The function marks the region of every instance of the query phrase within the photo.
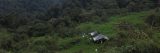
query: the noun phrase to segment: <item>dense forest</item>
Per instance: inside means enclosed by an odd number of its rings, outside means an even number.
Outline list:
[[[160,53],[160,0],[0,0],[0,53]],[[103,34],[109,37],[110,39],[111,40],[105,42],[102,44],[98,44],[94,43],[86,38],[82,38],[82,34],[88,33],[93,31],[98,31]],[[97,51],[94,50],[96,49]]]

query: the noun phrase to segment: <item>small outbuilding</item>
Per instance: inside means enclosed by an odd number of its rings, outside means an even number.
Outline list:
[[[106,41],[106,40],[110,40],[109,39],[108,37],[101,34],[95,31],[95,32],[88,33],[91,35],[91,39],[96,43],[102,43]]]

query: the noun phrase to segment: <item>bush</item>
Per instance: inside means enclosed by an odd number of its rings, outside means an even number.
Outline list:
[[[147,17],[145,20],[145,22],[151,26],[155,27],[159,27],[160,25],[160,15],[159,14],[160,12],[154,12],[152,13],[148,16]]]
[[[1,49],[0,48],[0,53],[9,53],[11,52]]]
[[[12,46],[14,42],[13,41],[13,35],[12,37],[11,33],[9,33],[5,30],[3,30],[1,31],[0,29],[0,49],[9,50],[11,50],[13,47]]]
[[[31,25],[28,31],[28,35],[33,36],[42,36],[46,35],[46,34],[51,32],[52,28],[49,24],[45,23],[36,23],[32,25]]]
[[[139,40],[135,41],[135,43],[130,47],[126,47],[129,49],[124,50],[124,53],[159,53],[160,52],[160,48],[156,45],[154,44],[157,43],[150,40]]]
[[[29,43],[24,47],[23,45],[24,48],[17,50],[17,52],[22,53],[33,53],[31,52],[36,53],[55,53],[58,49],[55,39],[49,36],[43,36],[45,37],[40,37],[32,38],[28,41],[25,43]],[[18,46],[18,45],[17,44],[17,46]]]

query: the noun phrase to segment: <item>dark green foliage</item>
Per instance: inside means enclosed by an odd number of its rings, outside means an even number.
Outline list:
[[[111,34],[111,40],[100,47],[105,46],[111,45],[109,46],[112,47],[120,47],[119,51],[126,53],[154,53],[159,52],[159,47],[157,43],[151,41],[150,40],[148,44],[147,41],[139,41],[139,39],[141,40],[149,39],[149,41],[152,37],[154,41],[158,39],[159,40],[156,36],[151,36],[155,33],[156,29],[155,31],[152,30],[159,28],[160,24],[160,19],[159,12],[160,10],[156,10],[156,12],[152,13],[145,18],[142,22],[144,21],[146,24],[142,23],[138,24],[134,24],[131,22],[124,20],[120,20],[120,23],[117,24],[115,28],[112,24],[117,21],[112,20],[114,21],[114,22],[110,24],[106,24],[103,23],[105,22],[111,22],[110,19],[111,16],[119,15],[124,16],[129,14],[126,13],[131,12],[138,12],[158,7],[159,3],[158,0],[152,0],[154,1],[148,0],[12,0],[14,1],[8,0],[0,0],[1,5],[0,6],[0,53],[56,53],[57,51],[61,51],[65,49],[68,49],[74,46],[74,45],[81,46],[80,44],[87,44],[90,48],[90,44],[92,47],[92,42],[90,42],[88,38],[82,38],[78,35],[83,35],[80,33],[88,32],[96,30],[105,33],[115,34],[112,36]],[[88,22],[92,24],[87,24],[83,27],[78,25],[84,23],[89,23]],[[79,48],[82,49],[78,53],[83,53],[85,48]],[[100,26],[96,26],[94,25],[98,25],[99,23]],[[102,27],[103,28],[98,28],[98,27]],[[125,44],[129,44],[129,46],[127,45]],[[107,47],[104,47],[101,49],[105,48]],[[103,24],[105,25],[100,25],[101,24]],[[120,18],[115,18],[118,19]],[[115,35],[116,37],[113,36]],[[129,40],[131,41],[126,41]],[[137,40],[138,42],[135,41]],[[130,44],[133,43],[135,44]],[[120,51],[123,50],[125,51]]]
[[[1,48],[0,52],[7,53],[7,52],[22,53],[26,53],[30,52],[33,53],[31,52],[42,53],[53,53],[57,51],[58,49],[58,47],[56,45],[55,40],[54,42],[55,39],[51,37],[45,36],[46,37],[42,37],[30,38],[26,36],[28,35],[22,34],[16,34],[8,33],[7,31],[3,30],[4,31],[6,32],[2,32],[1,30],[0,35],[1,35],[0,38],[0,50]]]
[[[131,1],[130,1],[128,5],[127,6],[127,7],[130,13],[131,12],[137,12],[142,10],[146,10],[152,8],[153,8],[154,4],[155,3],[153,3],[149,0],[140,0],[142,1],[138,0],[133,0]]]
[[[146,41],[138,41],[137,43],[133,43],[133,45],[129,46],[123,47],[124,49],[124,53],[159,53],[160,51],[159,52],[160,48],[156,45],[155,46],[155,42],[154,44],[153,42],[149,40],[144,40]]]
[[[159,11],[160,13],[159,9],[159,7],[156,11],[147,16],[146,20],[145,21],[146,23],[154,27],[159,27],[160,25],[160,20]]]
[[[49,24],[45,23],[33,23],[35,24],[31,25],[28,31],[28,35],[33,36],[42,36],[46,35],[46,34],[51,32],[51,30],[53,30],[51,26]]]
[[[119,6],[119,8],[123,8],[128,7],[126,6],[130,3],[128,2],[132,0],[116,0],[116,1]]]
[[[43,36],[41,40],[41,36],[40,38],[38,38],[34,40],[31,41],[34,41],[30,43],[33,43],[29,45],[28,49],[30,50],[30,48],[32,52],[32,50],[37,52],[38,53],[52,53],[56,52],[57,51],[54,51],[58,49],[54,41],[55,40],[49,37],[44,37],[44,38],[43,40]]]

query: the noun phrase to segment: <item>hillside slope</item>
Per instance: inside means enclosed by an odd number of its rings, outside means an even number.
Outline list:
[[[77,25],[77,30],[81,30],[79,31],[86,33],[93,31],[98,31],[103,34],[109,37],[110,39],[111,40],[104,42],[106,43],[100,44],[95,44],[90,41],[86,38],[79,38],[76,37],[75,39],[69,38],[73,40],[70,40],[67,42],[71,42],[76,40],[80,40],[80,42],[74,45],[70,46],[68,46],[68,48],[63,50],[59,53],[152,53],[150,52],[159,53],[160,51],[160,33],[158,29],[151,28],[146,22],[145,24],[146,17],[150,15],[152,11],[143,11],[145,12],[133,13],[129,14],[125,16],[115,16],[110,18],[108,22],[102,24],[98,24],[89,22],[90,23],[84,23],[78,26]],[[60,41],[64,43],[68,41]],[[97,52],[95,51],[96,49],[98,50]]]
[[[35,36],[31,37],[30,35],[25,34],[22,32],[21,34],[17,34],[6,30],[10,30],[2,27],[0,29],[0,53],[160,53],[160,21],[159,11],[152,10],[150,11],[145,11],[141,12],[129,13],[126,15],[121,15],[110,17],[107,22],[101,23],[100,24],[92,22],[85,23],[79,24],[81,25],[76,26],[75,30],[80,32],[82,33],[78,34],[72,35],[72,37],[66,37],[64,38],[58,36],[61,36],[55,33],[50,33],[43,36]],[[83,39],[82,34],[91,32],[93,31],[97,31],[109,37],[111,39],[102,44],[96,44],[91,41],[87,38],[86,37],[84,38]]]

